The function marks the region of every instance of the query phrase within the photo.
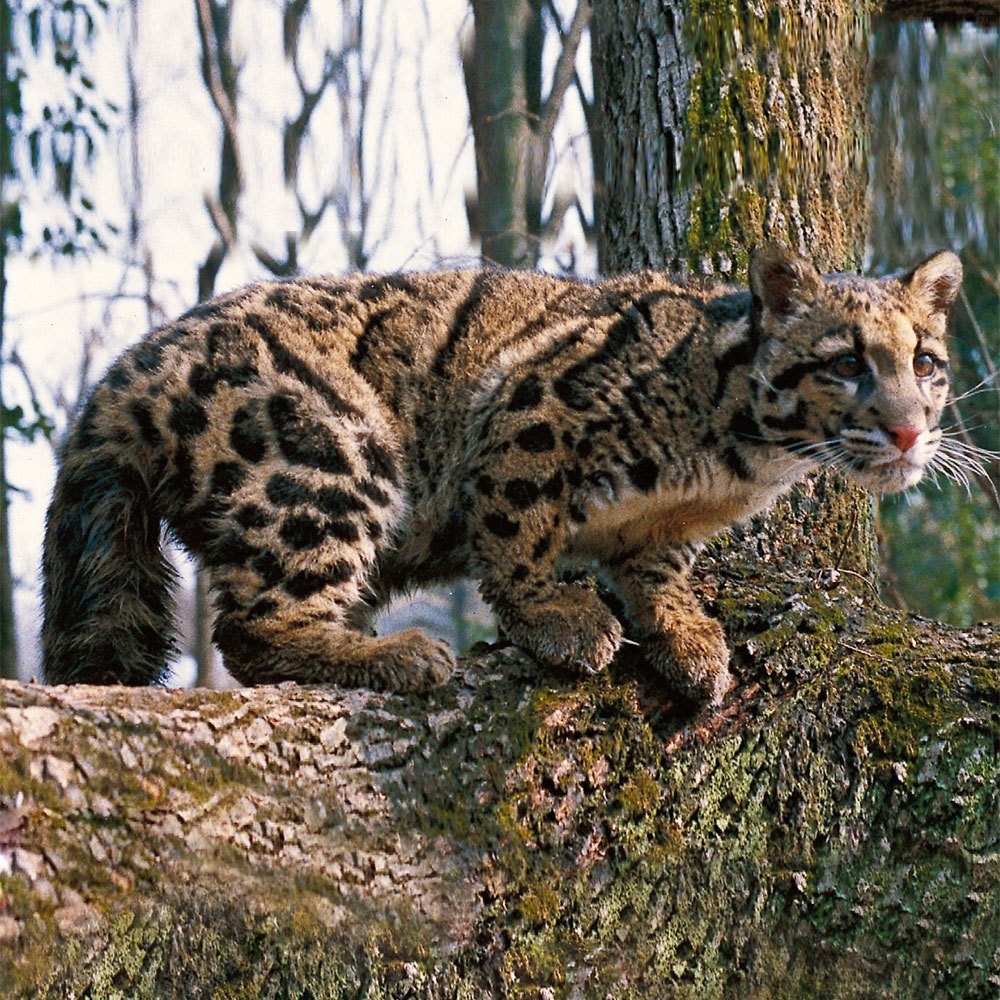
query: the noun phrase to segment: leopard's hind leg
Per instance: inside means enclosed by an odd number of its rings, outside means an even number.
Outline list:
[[[454,667],[454,658],[446,643],[431,638],[416,628],[383,637],[372,637],[345,625],[346,612],[339,600],[344,583],[326,583],[307,598],[288,602],[262,596],[247,608],[227,608],[231,573],[212,571],[213,584],[220,595],[220,610],[214,634],[229,672],[240,682],[251,685],[292,680],[302,683],[331,684],[341,687],[364,687],[401,693],[425,691],[445,681]]]
[[[239,419],[264,433],[249,436],[262,442],[241,474],[233,477],[227,494],[211,497],[205,536],[196,547],[209,571],[217,612],[214,637],[230,673],[244,684],[262,684],[289,680],[404,692],[425,690],[445,680],[455,664],[449,646],[415,629],[377,639],[355,628],[381,550],[391,545],[394,532],[405,512],[397,449],[386,426],[370,414],[366,420],[319,406],[307,390],[297,388],[244,407]]]

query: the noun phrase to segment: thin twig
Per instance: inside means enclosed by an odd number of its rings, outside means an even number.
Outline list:
[[[850,650],[852,652],[874,659],[889,663],[893,661],[881,654],[873,653],[840,640],[838,643],[839,648]]]
[[[234,164],[238,187],[242,188],[244,178],[235,110],[223,85],[219,70],[219,50],[210,7],[210,0],[195,0],[198,15],[197,21],[202,50],[203,76],[211,99],[218,113],[233,152]]]
[[[968,246],[964,251],[964,255],[973,265],[979,273],[983,280],[1000,296],[1000,283],[997,278],[990,274],[979,260],[977,256]]]
[[[207,196],[203,200],[212,223],[220,239],[228,251],[233,249],[236,244],[236,236],[231,222],[222,207],[218,199]]]
[[[852,538],[857,523],[859,511],[858,503],[853,506],[851,521],[842,546],[835,561],[833,569],[835,572],[839,571],[842,562],[846,554],[847,549]]]
[[[580,41],[589,24],[591,12],[591,0],[579,0],[570,28],[564,34],[553,5],[549,5],[561,37],[562,45],[553,74],[552,87],[542,106],[540,117],[540,138],[546,146],[551,138],[567,90],[573,81],[575,74],[575,63]]]
[[[997,379],[997,370],[992,360],[990,349],[980,325],[973,311],[969,300],[964,288],[960,288],[961,299],[979,346],[983,362],[992,380]]]

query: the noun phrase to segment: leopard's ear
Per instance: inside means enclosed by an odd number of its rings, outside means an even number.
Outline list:
[[[812,303],[822,290],[822,277],[812,263],[796,253],[777,244],[768,244],[751,253],[749,265],[750,288],[758,310],[767,310],[779,316],[787,316]]]
[[[934,253],[902,278],[902,285],[931,313],[947,314],[958,295],[961,288],[963,273],[962,263],[956,254],[946,249]]]

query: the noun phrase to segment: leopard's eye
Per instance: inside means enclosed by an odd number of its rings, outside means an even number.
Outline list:
[[[866,366],[861,356],[855,352],[846,352],[837,356],[830,361],[829,367],[833,374],[841,378],[848,379],[858,378],[866,370]]]
[[[935,357],[929,353],[923,352],[915,356],[913,364],[913,369],[916,376],[921,379],[929,377],[934,373],[937,367],[937,361]]]

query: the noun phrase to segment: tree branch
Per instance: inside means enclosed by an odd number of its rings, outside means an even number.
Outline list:
[[[938,23],[973,23],[986,27],[995,27],[1000,25],[1000,4],[995,0],[882,0],[877,11],[885,18],[896,20],[932,20]]]
[[[579,0],[569,30],[564,32],[554,5],[550,2],[548,6],[558,29],[562,45],[553,74],[552,86],[541,108],[539,128],[540,137],[546,147],[549,143],[567,90],[574,80],[576,57],[580,41],[590,22],[591,10],[590,0]]]
[[[9,997],[84,995],[97,976],[131,997],[157,996],[184,982],[188,994],[209,995],[252,982],[254,995],[285,995],[306,981],[321,995],[514,996],[524,982],[578,996],[703,994],[736,995],[933,995],[960,981],[969,995],[987,995],[994,959],[997,856],[995,676],[1000,639],[990,628],[957,634],[874,609],[862,594],[837,587],[803,597],[793,589],[742,607],[741,686],[719,711],[692,718],[673,702],[661,678],[632,661],[585,681],[545,673],[512,648],[464,662],[453,680],[423,699],[285,685],[223,692],[0,684],[0,940],[0,992]]]
[[[236,234],[231,221],[222,207],[218,199],[207,195],[202,199],[211,221],[221,242],[228,252],[236,246]]]
[[[203,78],[211,100],[217,112],[232,153],[237,188],[242,189],[244,177],[235,108],[227,93],[220,74],[220,51],[216,34],[210,0],[195,0],[197,15],[196,19],[202,51],[202,64]]]

